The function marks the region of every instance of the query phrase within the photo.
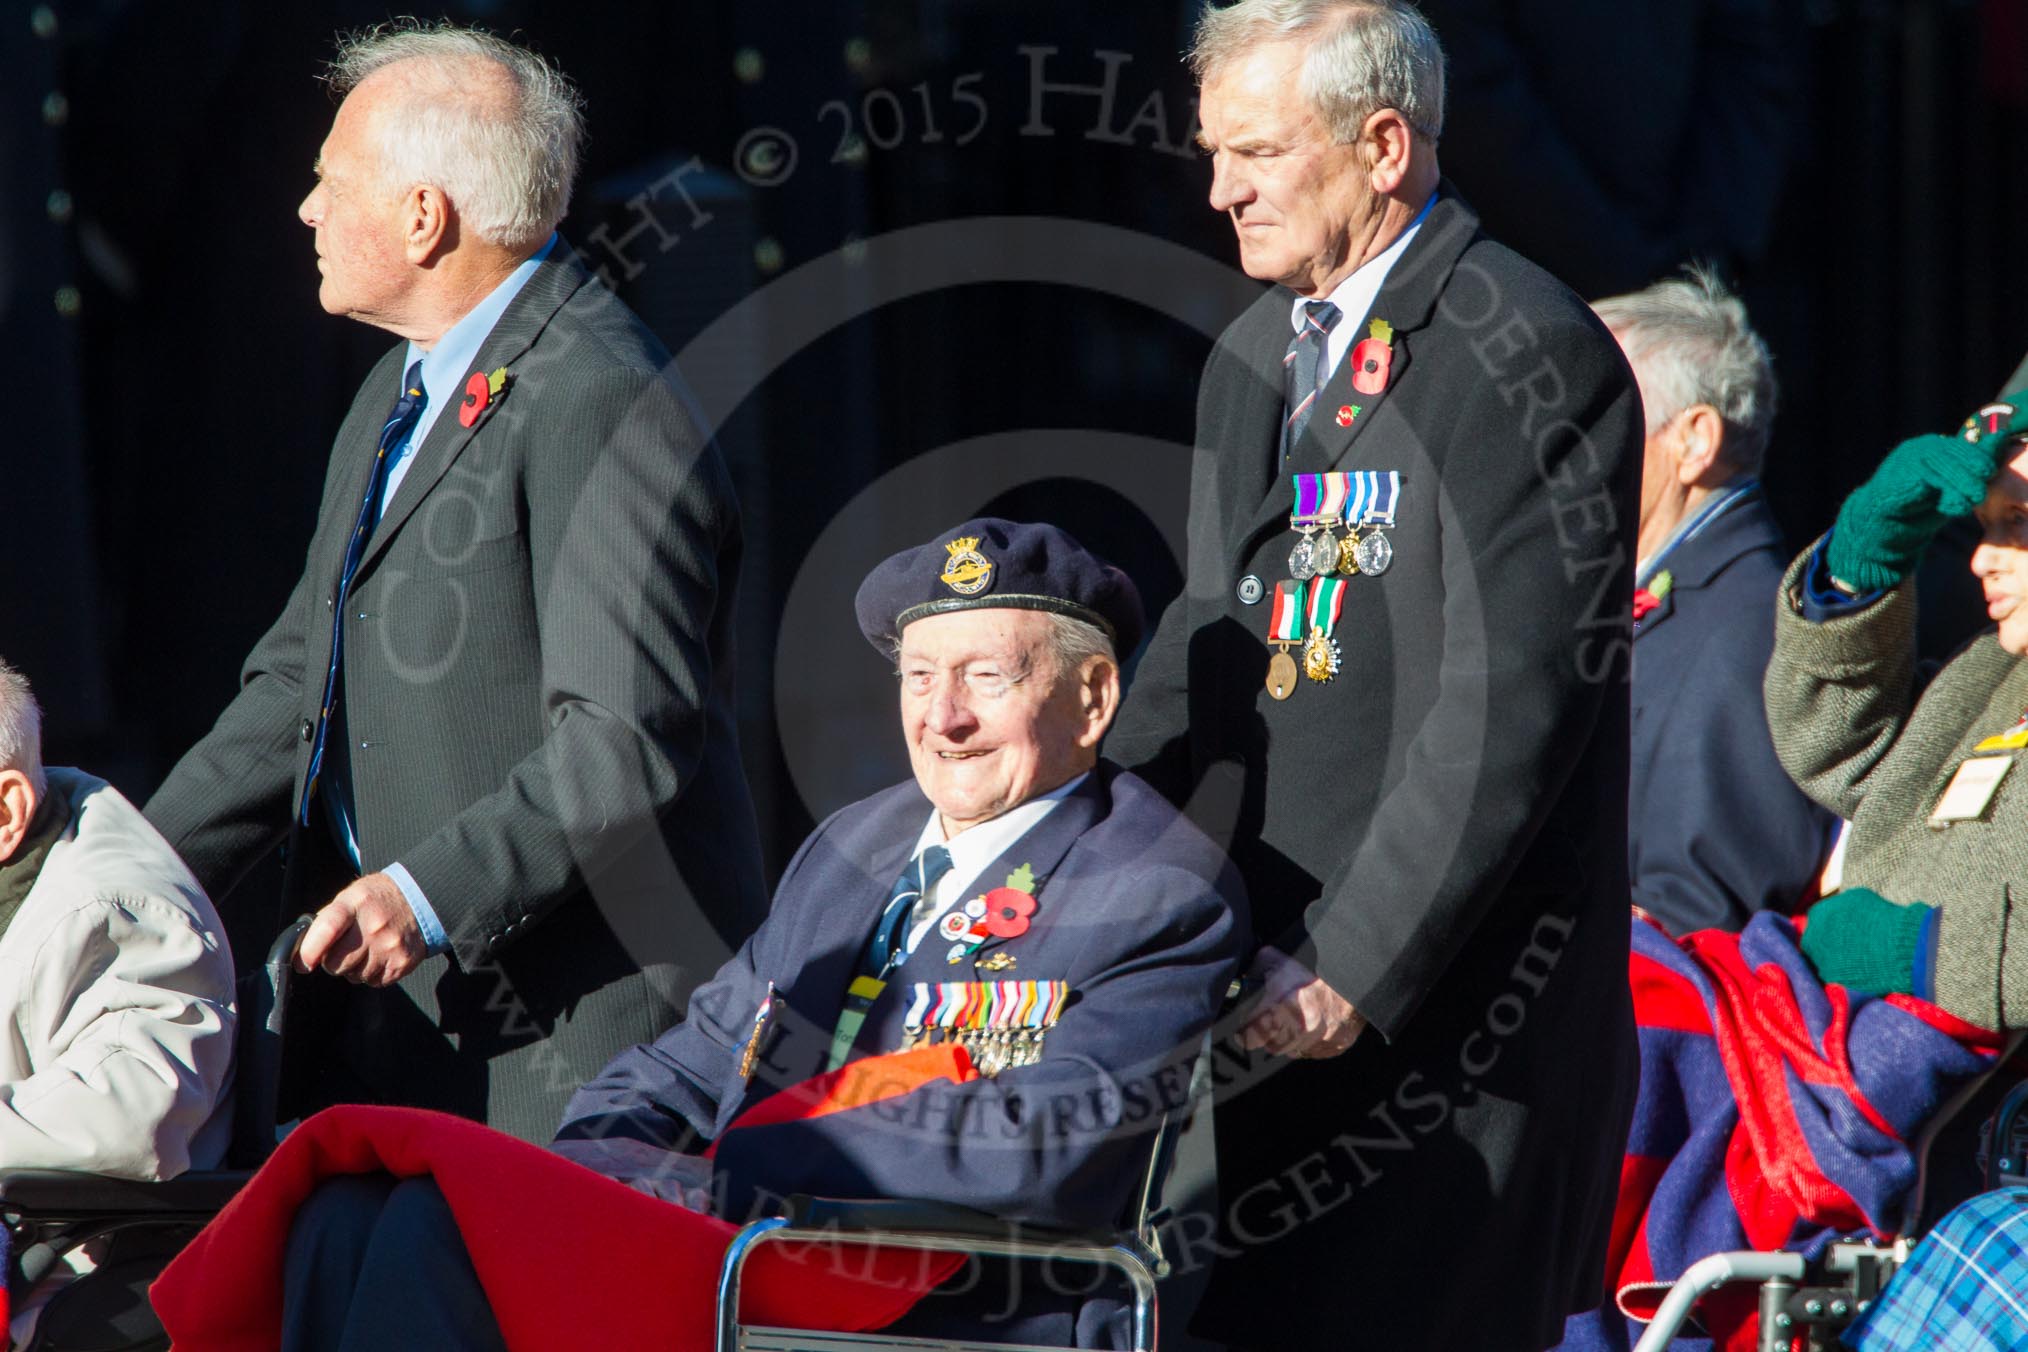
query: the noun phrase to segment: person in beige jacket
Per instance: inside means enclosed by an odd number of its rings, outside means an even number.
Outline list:
[[[102,779],[41,764],[39,709],[25,678],[0,661],[0,1021],[0,1168],[49,1167],[140,1179],[164,1178],[219,1163],[230,1133],[232,1053],[235,1020],[233,963],[218,916],[187,867],[130,802]]]
[[[2028,772],[2019,765],[2028,743],[2028,464],[2028,390],[1978,411],[1957,435],[1904,441],[1844,504],[1832,532],[1791,563],[1780,587],[1775,647],[1764,685],[1771,732],[1781,763],[1811,797],[1851,822],[1841,890],[1812,907],[1801,946],[1824,980],[1861,991],[1915,994],[1974,1024],[1993,1029],[2028,1028]],[[1975,514],[1984,538],[1970,560],[1997,628],[1970,641],[1918,694],[1913,573],[1923,551],[1947,518]]]

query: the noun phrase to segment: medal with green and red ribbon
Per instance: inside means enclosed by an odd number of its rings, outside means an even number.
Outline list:
[[[1310,584],[1305,613],[1308,635],[1303,647],[1303,672],[1312,681],[1328,682],[1339,672],[1341,658],[1340,648],[1332,634],[1343,606],[1345,580],[1333,577],[1320,577]]]
[[[1271,659],[1266,680],[1266,690],[1275,700],[1287,700],[1298,683],[1298,668],[1289,648],[1303,640],[1306,621],[1306,584],[1300,581],[1276,583],[1269,612],[1270,622],[1266,640],[1278,650]]]

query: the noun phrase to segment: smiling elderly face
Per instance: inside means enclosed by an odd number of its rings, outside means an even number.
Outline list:
[[[2028,655],[2028,447],[2017,445],[1991,482],[1985,500],[1976,511],[1983,539],[1972,555],[1971,567],[1982,586],[1990,618],[1997,622],[2000,647],[2015,655]]]
[[[1053,648],[1054,622],[1047,613],[1011,608],[977,608],[926,616],[902,630],[899,658],[901,716],[916,781],[938,811],[949,836],[988,820],[1089,770],[1117,702],[1118,670],[1108,660],[1092,658],[1079,670],[1059,673]]]

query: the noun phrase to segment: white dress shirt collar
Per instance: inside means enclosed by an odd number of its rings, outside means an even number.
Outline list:
[[[952,868],[915,907],[907,945],[912,952],[932,924],[953,904],[991,888],[977,886],[983,871],[1091,776],[1086,771],[1056,789],[1029,800],[995,818],[972,827],[947,840],[938,813],[933,809],[910,857],[914,858],[931,845],[942,844],[952,854]],[[1002,886],[1002,879],[993,879],[990,887]]]
[[[1360,266],[1325,297],[1339,308],[1341,317],[1328,336],[1320,383],[1327,380],[1359,338],[1366,336],[1368,314],[1387,277],[1415,237],[1435,204],[1438,195],[1434,191],[1407,228],[1383,252]],[[1304,325],[1304,304],[1317,297],[1295,296],[1290,311],[1292,330],[1300,334]]]

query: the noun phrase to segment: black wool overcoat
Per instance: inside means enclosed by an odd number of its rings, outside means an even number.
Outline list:
[[[1217,1269],[1198,1320],[1205,1332],[1243,1347],[1541,1347],[1557,1339],[1565,1313],[1595,1305],[1637,1070],[1628,990],[1626,833],[1629,607],[1642,411],[1619,348],[1585,305],[1545,273],[1480,233],[1475,213],[1447,186],[1365,316],[1344,316],[1365,337],[1374,318],[1392,325],[1391,364],[1382,393],[1360,394],[1348,359],[1330,373],[1289,467],[1275,466],[1292,295],[1274,288],[1219,338],[1201,381],[1185,588],[1152,638],[1107,753],[1148,777],[1228,845],[1247,885],[1258,935],[1308,964],[1372,1022],[1351,1052],[1333,1059],[1288,1061],[1221,1047],[1215,1062],[1221,1203]],[[1264,690],[1272,586],[1288,576],[1292,471],[1398,470],[1402,481],[1391,568],[1346,584],[1338,676],[1275,701]]]

